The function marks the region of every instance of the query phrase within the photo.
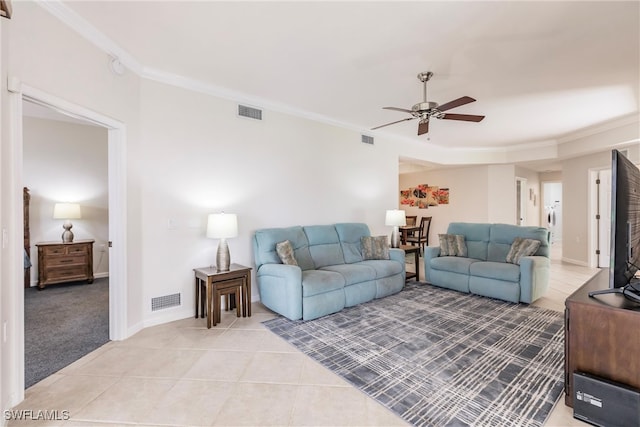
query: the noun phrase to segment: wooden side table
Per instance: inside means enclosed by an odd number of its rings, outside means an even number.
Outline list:
[[[236,295],[236,302],[240,303],[237,309],[238,317],[242,312],[242,317],[251,317],[251,268],[237,264],[231,264],[229,271],[219,273],[216,267],[206,267],[194,269],[195,277],[195,306],[196,312],[195,317],[198,317],[199,311],[202,307],[203,299],[206,307],[207,324],[207,328],[214,326],[220,318],[220,296],[232,294],[234,292],[229,292],[229,288],[236,290],[242,295]],[[205,288],[204,295],[202,295],[201,288]],[[204,314],[204,310],[202,310],[201,318]]]
[[[406,272],[406,281],[414,277],[416,281],[419,281],[419,264],[420,266],[419,259],[421,246],[405,245],[400,245],[400,249],[404,250],[406,254],[413,253],[415,258],[415,273],[411,272]]]

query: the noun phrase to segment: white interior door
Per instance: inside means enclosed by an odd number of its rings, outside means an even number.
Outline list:
[[[598,171],[598,177],[600,182],[598,186],[598,210],[600,217],[598,224],[598,238],[599,246],[598,267],[609,267],[610,255],[610,243],[611,221],[611,169]]]
[[[527,180],[524,178],[516,177],[516,221],[517,225],[526,225],[526,200],[525,196],[526,194]]]

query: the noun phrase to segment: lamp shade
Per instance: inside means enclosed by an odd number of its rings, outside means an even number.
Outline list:
[[[405,211],[403,210],[393,209],[395,210],[387,210],[386,212],[385,225],[390,226],[406,226],[406,220]]]
[[[53,218],[56,219],[81,219],[81,214],[80,205],[76,203],[57,203],[54,205]]]
[[[206,236],[209,238],[216,238],[223,239],[235,237],[238,235],[238,227],[236,214],[218,213],[216,214],[208,214],[207,231]]]

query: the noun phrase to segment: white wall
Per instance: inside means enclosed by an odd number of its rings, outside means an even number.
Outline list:
[[[590,198],[589,191],[589,170],[606,169],[611,167],[611,150],[607,149],[596,153],[567,160],[562,163],[563,222],[563,260],[582,265],[588,265],[589,261],[589,213]],[[637,164],[640,163],[640,144],[635,143],[619,147],[618,149],[629,148],[629,158]],[[603,143],[609,144],[615,140],[610,137],[609,133],[604,133],[599,135]]]
[[[62,221],[52,219],[53,207],[56,202],[75,202],[80,204],[82,219],[72,220],[73,226],[74,240],[95,239],[93,265],[95,277],[107,277],[109,269],[108,251],[101,252],[101,246],[108,243],[108,200],[107,135],[106,128],[28,117],[23,118],[23,171],[24,185],[30,189],[31,198],[30,209],[31,255],[33,266],[31,273],[32,286],[36,286],[38,274],[37,250],[36,243],[47,241],[61,241]]]
[[[360,133],[270,111],[264,111],[262,121],[237,117],[237,103],[153,82],[143,81],[141,95],[141,144],[145,161],[140,168],[142,179],[142,237],[144,248],[142,264],[144,299],[180,292],[185,302],[182,315],[193,315],[193,268],[212,265],[218,241],[205,238],[206,217],[208,213],[224,211],[238,214],[239,236],[228,240],[232,262],[253,266],[252,235],[257,228],[356,221],[368,223],[373,233],[390,234],[384,223],[385,211],[397,205],[396,190],[398,186],[397,157],[392,144],[381,141],[372,146],[360,142]],[[146,324],[162,321],[166,313],[150,311],[150,303],[144,303]],[[253,297],[258,297],[255,281]]]
[[[541,220],[541,204],[542,206],[540,180],[539,173],[523,167],[515,166],[515,172],[516,176],[524,178],[527,180],[527,188],[523,190],[525,194],[526,221],[525,225],[532,226],[546,226],[546,223]],[[530,189],[535,199],[530,197]]]
[[[515,165],[488,165],[487,187],[488,207],[487,222],[492,223],[497,223],[516,224],[516,214],[517,210],[516,201]]]
[[[438,245],[437,235],[445,233],[450,222],[488,222],[489,202],[488,194],[489,188],[489,174],[487,166],[471,166],[467,167],[441,169],[430,171],[409,173],[400,175],[398,194],[398,201],[400,190],[422,184],[426,184],[450,189],[449,204],[423,209],[398,205],[400,209],[404,209],[408,215],[417,215],[418,219],[424,216],[432,216],[429,245]]]

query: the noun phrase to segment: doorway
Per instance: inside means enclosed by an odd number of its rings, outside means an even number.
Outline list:
[[[22,196],[23,186],[22,154],[23,150],[22,131],[23,101],[31,101],[97,124],[107,129],[108,136],[109,240],[113,246],[108,248],[110,261],[109,270],[109,332],[111,340],[122,340],[128,336],[126,319],[127,307],[127,269],[126,252],[127,244],[126,221],[127,212],[126,191],[126,126],[121,122],[24,84],[17,79],[11,79],[9,87],[9,103],[8,107],[10,127],[10,151],[14,154],[7,170],[7,182],[9,190],[6,196],[11,202],[10,229],[7,233],[7,241],[12,242],[9,252],[8,274],[14,283],[20,283],[24,280],[23,239],[17,237],[23,228]],[[7,315],[15,333],[11,334],[7,343],[11,353],[11,367],[8,382],[10,399],[9,406],[14,406],[24,399],[24,291],[19,292],[9,292],[12,310]],[[2,166],[6,165],[5,158]]]
[[[589,216],[590,220],[590,239],[589,264],[591,267],[608,268],[610,260],[611,207],[611,169],[590,170],[589,184],[591,199]]]
[[[547,227],[550,231],[551,254],[554,259],[560,259],[562,256],[562,230],[563,226],[562,221],[562,182],[542,182],[542,199],[543,217],[540,225]]]
[[[109,267],[108,238],[109,234],[108,213],[108,173],[107,130],[102,126],[65,115],[53,109],[24,100],[23,105],[23,186],[30,188],[30,204],[25,207],[25,251],[32,254],[28,262],[32,265],[29,287],[24,292],[25,316],[25,389],[108,342],[109,332],[108,275]],[[77,202],[78,218],[72,221],[73,243],[65,246],[71,251],[76,250],[86,253],[83,257],[94,278],[90,284],[83,280],[59,283],[40,291],[36,286],[41,267],[38,248],[48,251],[62,246],[35,246],[44,243],[61,243],[62,221],[53,218],[54,206],[60,202]],[[64,273],[69,264],[65,264],[52,270],[52,274]],[[63,258],[54,261],[76,263],[78,259]]]

